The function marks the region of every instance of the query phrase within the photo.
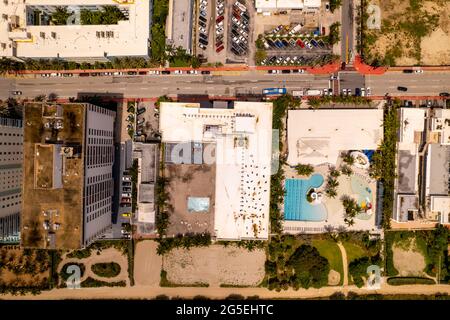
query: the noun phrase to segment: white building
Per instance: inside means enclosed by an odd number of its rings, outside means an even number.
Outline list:
[[[289,165],[294,166],[298,164],[305,164],[318,165],[327,163],[335,165],[342,151],[355,150],[376,150],[381,142],[383,135],[383,130],[382,126],[383,118],[383,111],[380,109],[325,109],[311,110],[303,109],[301,110],[292,110],[288,111],[287,130],[289,152],[287,161]]]
[[[400,124],[398,148],[398,173],[396,179],[395,201],[393,219],[398,222],[406,223],[415,221],[426,224],[438,222],[444,224],[450,223],[450,115],[449,109],[401,108],[399,112],[400,118]]]
[[[206,163],[216,166],[215,189],[214,236],[218,239],[229,240],[254,239],[267,239],[269,232],[269,213],[272,142],[272,104],[256,102],[234,102],[234,108],[202,108],[196,103],[162,103],[160,109],[160,130],[162,134],[162,142],[183,145],[191,142],[215,145],[215,156],[210,155],[206,149],[203,156]],[[196,164],[196,153],[192,163]]]
[[[89,104],[54,104],[32,103],[26,105],[24,119],[24,157],[29,160],[24,163],[23,188],[22,233],[21,241],[24,247],[75,249],[89,245],[107,231],[111,226],[113,186],[112,170],[114,159],[114,131],[115,112]]]
[[[22,121],[13,119],[0,118],[0,242],[18,242],[20,238],[20,225],[22,172],[23,156],[23,134]]]
[[[150,0],[144,0],[134,1],[130,0],[4,0],[0,8],[0,57],[37,58],[58,58],[79,61],[104,61],[112,57],[129,56],[137,56],[148,57],[149,52],[150,24]],[[123,12],[127,19],[120,21],[116,24],[104,25],[81,25],[79,21],[79,13],[84,9],[92,11],[100,10],[104,6],[116,6]],[[58,6],[66,7],[69,12],[74,13],[69,19],[73,25],[52,25],[48,19]]]
[[[320,8],[321,4],[321,0],[255,0],[255,6],[258,12],[268,12],[284,10],[316,10]]]

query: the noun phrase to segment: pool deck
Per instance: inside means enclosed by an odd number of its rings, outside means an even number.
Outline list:
[[[376,232],[378,231],[375,225],[375,212],[366,220],[355,218],[355,224],[351,227],[347,227],[344,221],[344,210],[340,198],[345,195],[354,197],[358,200],[358,195],[353,193],[351,185],[351,181],[350,177],[342,175],[338,179],[339,184],[337,197],[333,199],[332,198],[324,197],[323,203],[326,207],[328,212],[328,216],[326,220],[317,222],[311,221],[295,221],[287,220],[283,221],[284,231],[287,233],[295,234],[300,233],[323,233],[330,229],[344,228],[350,231],[365,230]],[[373,208],[376,208],[376,199],[375,195],[376,185],[376,181],[368,178],[367,171],[363,169],[358,169],[353,166],[352,168],[355,174],[365,178],[369,187],[372,191],[372,204]],[[315,167],[315,171],[313,174],[319,173],[325,178],[324,187],[328,174],[328,165],[323,165]],[[286,179],[292,179],[305,178],[296,174],[294,169],[287,167],[285,169],[285,175]]]

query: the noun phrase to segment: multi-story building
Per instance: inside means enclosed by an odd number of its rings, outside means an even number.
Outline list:
[[[23,162],[23,134],[22,121],[16,119],[0,118],[0,242],[18,242],[20,237],[20,222],[21,200],[22,166]]]
[[[55,58],[78,61],[106,61],[111,58],[125,56],[149,57],[150,21],[150,1],[112,0],[3,0],[0,9],[0,57],[35,58]],[[99,13],[106,9],[115,11],[111,14],[105,14],[103,19]]]
[[[111,222],[113,187],[112,170],[114,155],[113,135],[115,112],[89,104],[56,104],[34,103],[26,106],[24,118],[24,153],[26,161],[24,167],[22,230],[22,243],[24,247],[57,248],[71,249],[86,246],[95,240],[111,227]]]
[[[399,228],[406,227],[432,227],[437,223],[450,224],[450,113],[448,109],[400,108],[400,130],[398,146],[398,174],[396,178],[396,184],[393,220],[398,223],[393,227]]]

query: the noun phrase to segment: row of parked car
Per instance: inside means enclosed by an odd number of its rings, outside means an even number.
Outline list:
[[[208,22],[207,18],[208,14],[208,0],[201,0],[200,3],[199,10],[199,14],[198,25],[199,35],[198,44],[201,49],[206,50],[207,46],[209,42],[208,37],[208,32],[207,30],[208,26]]]
[[[262,60],[259,64],[264,66],[277,65],[285,65],[283,66],[292,65],[314,65],[319,61],[321,60],[321,56],[314,56],[314,57],[294,55],[294,56],[288,55],[290,56],[269,56]]]
[[[329,49],[329,47],[322,39],[306,38],[284,38],[280,39],[274,38],[265,38],[263,42],[264,46],[266,50],[276,50],[280,49],[284,50],[288,49],[292,50],[293,49],[315,49],[313,48],[322,49]]]
[[[236,1],[232,6],[231,21],[231,32],[229,32],[230,41],[231,45],[231,50],[235,55],[240,56],[246,55],[248,51],[248,43],[249,29],[250,17],[247,9],[245,5],[240,1]]]
[[[224,48],[224,41],[223,43],[224,35],[224,21],[225,1],[223,0],[217,0],[216,5],[216,19],[215,23],[216,37],[216,41],[215,45],[217,53],[221,52]]]

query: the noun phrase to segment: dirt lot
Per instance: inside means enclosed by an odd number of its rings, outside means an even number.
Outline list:
[[[425,259],[421,253],[417,250],[415,241],[412,239],[408,246],[402,246],[394,245],[392,249],[393,249],[393,260],[395,268],[399,271],[399,276],[420,276],[425,275],[424,270],[426,266]]]
[[[167,279],[173,283],[182,284],[207,283],[212,287],[217,287],[222,284],[246,286],[256,286],[261,282],[264,276],[264,270],[265,254],[264,250],[257,250],[250,252],[248,250],[234,247],[224,247],[221,245],[215,245],[205,248],[193,248],[189,250],[181,249],[176,249],[172,251],[164,258],[163,267],[167,272]]]
[[[141,285],[154,286],[159,286],[160,279],[160,275],[162,263],[162,257],[156,254],[156,249],[158,245],[157,241],[148,240],[137,242],[135,253],[134,266],[134,279],[137,286]]]
[[[448,13],[450,9],[450,2],[443,0],[433,0],[429,1],[421,0],[375,0],[370,3],[380,6],[382,26],[380,30],[373,29],[367,33],[366,39],[369,49],[366,48],[366,61],[370,63],[378,59],[382,64],[395,65],[413,65],[417,64],[426,65],[441,65],[450,63],[450,17]]]
[[[213,235],[214,222],[215,190],[215,165],[174,165],[166,164],[165,175],[170,181],[168,190],[170,197],[170,204],[172,208],[170,215],[170,224],[167,232],[168,236],[173,236],[177,234],[190,233],[197,233],[208,232]],[[188,212],[187,201],[189,196],[196,197],[209,197],[210,201],[209,211],[200,213]]]

